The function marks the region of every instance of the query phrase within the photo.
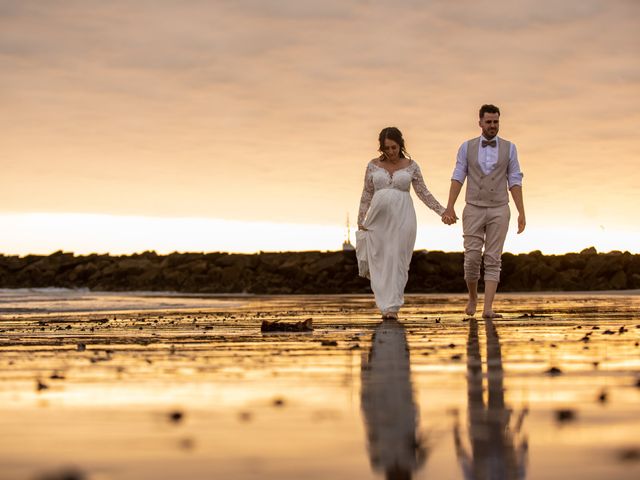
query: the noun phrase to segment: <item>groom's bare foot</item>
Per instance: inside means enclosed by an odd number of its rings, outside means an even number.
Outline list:
[[[477,305],[477,296],[476,298],[472,298],[470,297],[468,301],[467,305],[465,309],[465,314],[469,316],[474,316],[476,311]]]
[[[502,318],[503,317],[501,314],[491,311],[489,312],[483,312],[483,313],[482,317],[488,319],[498,318]]]

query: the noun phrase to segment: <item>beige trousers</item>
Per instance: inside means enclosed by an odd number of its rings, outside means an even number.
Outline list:
[[[464,278],[468,281],[479,281],[483,247],[484,247],[484,280],[492,280],[498,282],[500,278],[501,258],[504,243],[508,229],[510,217],[510,210],[508,204],[496,207],[480,207],[466,203],[463,213],[462,221],[465,253],[464,258]]]

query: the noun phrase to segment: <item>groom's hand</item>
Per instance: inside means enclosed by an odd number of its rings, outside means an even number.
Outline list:
[[[518,217],[518,229],[517,233],[519,234],[523,232],[525,230],[526,224],[526,219],[524,214],[519,214]]]
[[[450,225],[455,224],[458,218],[453,208],[447,208],[441,217],[444,224]]]

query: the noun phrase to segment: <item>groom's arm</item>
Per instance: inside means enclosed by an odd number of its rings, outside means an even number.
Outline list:
[[[463,184],[456,180],[451,180],[448,203],[445,211],[442,217],[443,222],[450,225],[456,222],[457,218],[454,207],[463,185]]]
[[[519,214],[518,217],[518,234],[523,232],[526,226],[526,221],[523,198],[522,187],[522,180],[523,176],[519,164],[517,150],[514,144],[512,142],[510,149],[509,161],[507,175],[508,186]]]
[[[526,220],[524,206],[522,189],[522,185],[514,185],[510,190],[513,199],[515,204],[518,211],[518,234],[523,232],[526,226]]]
[[[468,168],[467,155],[467,142],[463,142],[459,148],[456,158],[456,164],[452,175],[448,201],[446,209],[442,216],[443,223],[450,225],[455,224],[458,218],[454,210],[455,203],[459,195],[467,175]]]

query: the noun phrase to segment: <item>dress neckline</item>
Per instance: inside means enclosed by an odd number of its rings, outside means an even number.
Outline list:
[[[391,179],[393,179],[394,174],[400,171],[408,169],[414,162],[413,159],[409,159],[409,164],[405,167],[397,169],[392,172],[391,172],[387,169],[377,164],[376,164],[375,160],[372,160],[372,164],[379,169],[383,170],[388,174]]]

